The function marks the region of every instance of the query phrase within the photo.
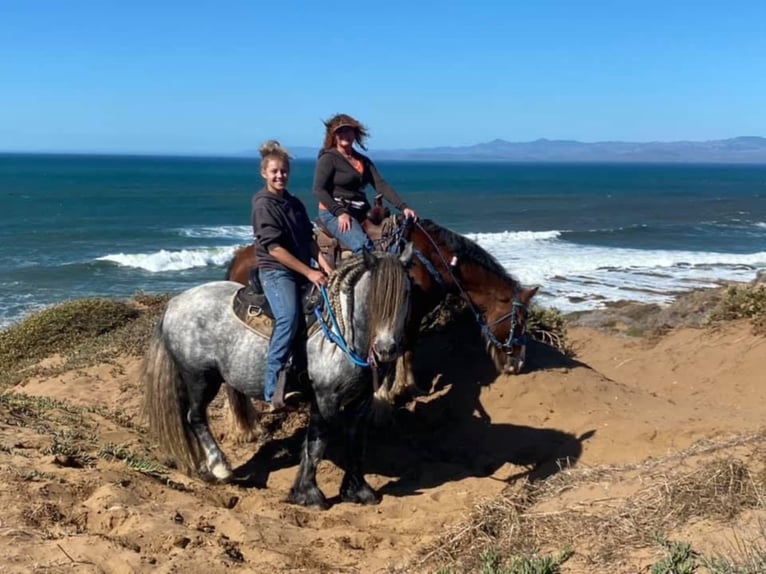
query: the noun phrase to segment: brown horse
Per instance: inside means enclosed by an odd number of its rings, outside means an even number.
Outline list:
[[[412,370],[412,359],[422,319],[442,302],[447,294],[458,294],[468,305],[487,342],[487,348],[499,372],[518,374],[524,366],[526,349],[526,324],[529,303],[539,288],[524,288],[487,252],[469,239],[427,220],[414,221],[397,219],[397,243],[412,241],[415,252],[409,272],[412,283],[411,305],[404,354],[397,364],[395,384],[384,384],[379,392],[397,394],[417,391]],[[247,284],[250,271],[256,264],[254,246],[248,245],[238,249],[227,270],[227,279]]]

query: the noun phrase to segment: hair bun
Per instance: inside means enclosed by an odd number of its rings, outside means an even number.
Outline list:
[[[277,140],[269,140],[260,145],[259,152],[262,158],[272,155],[278,155],[287,154],[287,153]]]

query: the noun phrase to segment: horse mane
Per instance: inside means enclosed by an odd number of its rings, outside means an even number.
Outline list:
[[[398,308],[406,302],[406,295],[400,287],[406,282],[406,271],[397,258],[381,252],[373,252],[369,254],[375,258],[376,262],[371,271],[371,291],[369,297],[371,317],[370,330],[374,328],[379,321],[389,320],[395,317]],[[350,292],[363,273],[369,270],[363,256],[353,256],[343,261],[331,275],[327,287],[328,297],[336,315],[339,326],[343,330],[343,323],[340,304],[340,294]]]
[[[512,289],[516,291],[522,288],[520,282],[507,271],[494,257],[472,240],[462,235],[440,226],[427,218],[418,223],[435,241],[443,243],[446,248],[454,253],[458,259],[466,259],[478,265],[490,273],[497,276],[509,282]]]
[[[331,298],[336,297],[342,292],[347,292],[351,290],[358,279],[366,270],[363,258],[359,256],[355,256],[343,260],[330,276],[327,288],[328,294]]]
[[[370,309],[372,319],[369,326],[370,335],[381,321],[393,322],[400,308],[407,304],[407,296],[408,290],[401,287],[410,284],[406,270],[397,257],[389,256],[377,257],[377,263],[372,270],[371,278]]]

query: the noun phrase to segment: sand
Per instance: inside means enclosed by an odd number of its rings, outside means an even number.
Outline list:
[[[766,400],[766,338],[752,335],[748,322],[740,321],[716,328],[675,330],[647,340],[582,327],[569,330],[577,356],[570,362],[538,345],[530,349],[530,370],[518,376],[496,376],[479,346],[457,332],[425,339],[417,363],[418,378],[433,391],[397,412],[393,425],[373,431],[368,458],[368,481],[384,495],[381,504],[369,507],[338,503],[325,512],[297,507],[283,501],[295,475],[304,417],[263,417],[274,436],[262,444],[238,444],[226,433],[221,400],[210,410],[213,424],[231,461],[248,478],[244,484],[210,485],[174,472],[159,480],[133,469],[107,452],[147,452],[148,443],[140,419],[139,359],[131,358],[49,378],[27,380],[12,391],[64,401],[71,413],[48,402],[44,413],[0,403],[0,572],[350,572],[435,571],[433,544],[461,525],[476,506],[528,481],[552,480],[568,462],[574,469],[633,468],[619,478],[593,483],[541,501],[535,511],[553,513],[607,497],[619,501],[655,478],[648,461],[666,461],[670,470],[688,463],[681,454],[704,439],[714,445],[763,432]],[[761,507],[728,522],[698,520],[678,533],[706,550],[720,548],[736,529],[754,528],[766,515]],[[654,548],[635,547],[615,561],[612,571],[637,572],[658,558]],[[328,496],[336,496],[342,476],[332,451],[317,473],[320,485]],[[598,572],[587,564],[592,541],[583,540],[562,572]],[[66,452],[70,444],[83,444],[86,452]]]

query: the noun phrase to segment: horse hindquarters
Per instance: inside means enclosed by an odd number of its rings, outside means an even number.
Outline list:
[[[168,455],[188,474],[192,474],[198,467],[202,459],[202,453],[198,442],[186,419],[188,408],[188,399],[184,383],[175,361],[168,350],[162,332],[162,318],[155,328],[147,351],[144,357],[140,378],[144,389],[143,414],[148,421],[149,429],[164,452]]]
[[[150,430],[164,452],[170,456],[189,476],[199,471],[203,478],[209,479],[208,470],[214,480],[222,482],[231,479],[231,471],[227,461],[209,431],[206,414],[207,406],[220,388],[221,380],[219,375],[212,373],[195,373],[181,368],[167,346],[163,331],[163,320],[155,329],[143,363],[141,377],[144,388],[144,412],[148,420]]]

